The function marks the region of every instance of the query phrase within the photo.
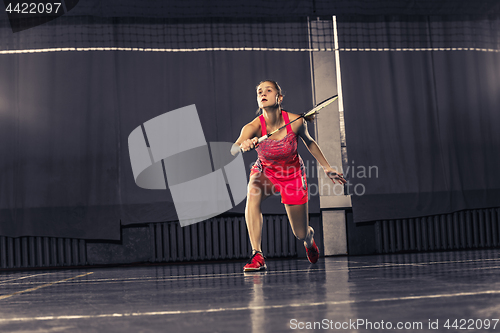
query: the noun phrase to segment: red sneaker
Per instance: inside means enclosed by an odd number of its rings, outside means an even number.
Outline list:
[[[256,271],[265,270],[267,267],[263,256],[261,252],[256,252],[250,259],[246,265],[244,266],[244,270],[245,272],[252,271]]]
[[[314,264],[315,263],[318,261],[319,257],[319,250],[314,240],[311,248],[307,248],[305,245],[307,255],[309,262]]]

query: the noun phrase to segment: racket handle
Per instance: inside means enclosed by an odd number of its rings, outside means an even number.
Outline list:
[[[233,156],[235,156],[239,154],[239,153],[243,153],[247,152],[240,148],[238,145],[234,144],[231,149],[230,152]],[[256,148],[254,147],[255,148],[251,148],[248,151],[254,150]]]
[[[230,150],[230,153],[234,156],[238,155],[242,151],[238,145],[234,144],[233,145]]]
[[[238,145],[233,145],[231,149],[231,153],[234,157],[235,156],[239,153],[243,153],[246,152],[241,149],[240,149]],[[257,143],[254,147],[247,151],[251,151],[255,149],[258,145],[260,143],[269,137],[269,135],[266,135],[259,138]]]
[[[260,143],[269,137],[268,135],[265,135],[263,136],[258,139],[258,143]]]
[[[253,148],[249,148],[251,149],[247,151],[251,151],[257,148],[258,144],[259,144],[263,141],[269,137],[269,135],[265,135],[261,137],[258,140],[257,144],[255,144]],[[244,152],[243,149],[242,152]]]

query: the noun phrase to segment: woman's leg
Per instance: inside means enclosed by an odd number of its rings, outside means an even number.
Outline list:
[[[308,213],[308,203],[300,205],[290,205],[286,204],[285,206],[287,213],[294,235],[300,240],[304,241],[305,246],[308,259],[311,263],[316,263],[319,258],[319,250],[314,241],[314,232],[313,228],[309,226]]]
[[[245,217],[250,240],[253,251],[257,251],[262,252],[261,248],[262,232],[263,216],[262,218],[261,205],[262,201],[274,193],[273,183],[262,173],[255,173],[250,176],[248,187],[247,199],[245,211]]]
[[[285,208],[291,225],[292,230],[294,234],[299,240],[306,241],[309,231],[308,206],[308,202],[301,205],[293,205],[285,204]]]

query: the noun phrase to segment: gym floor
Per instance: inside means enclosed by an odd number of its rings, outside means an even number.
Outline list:
[[[279,260],[266,260],[268,270],[264,272],[242,273],[243,262],[226,262],[107,268],[4,272],[0,272],[0,332],[260,332],[333,331],[356,332],[384,331],[413,332],[424,331],[447,332],[474,330],[491,332],[500,331],[500,249],[451,252],[323,258],[314,266],[305,259]]]

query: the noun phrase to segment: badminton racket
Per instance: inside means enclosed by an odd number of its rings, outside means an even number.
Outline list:
[[[282,129],[299,119],[309,117],[318,114],[320,110],[327,106],[333,102],[338,99],[338,94],[323,101],[318,104],[312,109],[302,114],[297,118],[284,125],[268,134],[263,136],[258,139],[258,143],[251,149],[249,151],[254,149],[258,144],[267,139]],[[234,157],[240,152],[245,152],[238,145],[234,144],[231,149],[231,153]]]

